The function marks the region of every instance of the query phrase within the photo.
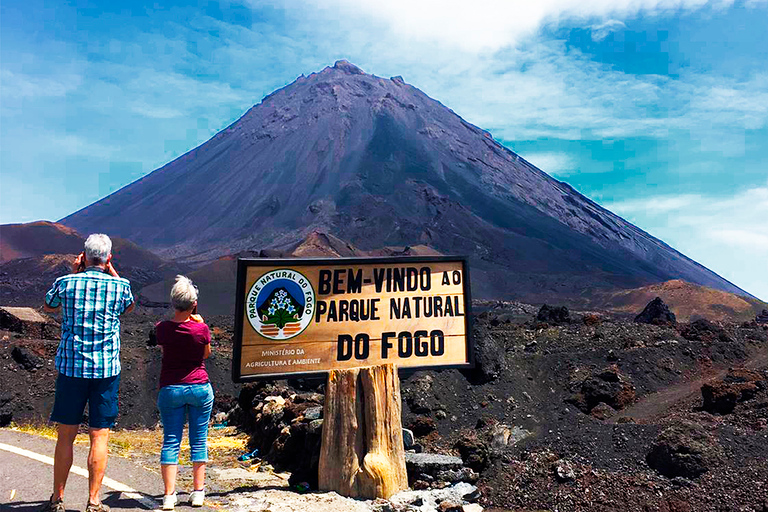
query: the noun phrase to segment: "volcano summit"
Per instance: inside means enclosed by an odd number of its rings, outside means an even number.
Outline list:
[[[474,293],[480,297],[513,297],[529,301],[581,296],[600,289],[630,288],[677,278],[745,296],[744,291],[575,191],[572,187],[547,175],[435,100],[397,77],[386,79],[367,74],[349,62],[339,61],[334,66],[303,77],[264,98],[239,120],[197,148],[109,196],[60,221],[82,233],[102,231],[129,239],[168,258],[201,263],[246,250],[274,249],[288,251],[314,232],[331,234],[366,252],[388,246],[428,245],[443,254],[467,254],[472,262]]]

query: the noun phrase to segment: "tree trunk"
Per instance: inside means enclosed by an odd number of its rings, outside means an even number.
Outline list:
[[[408,487],[402,432],[400,387],[397,371],[393,364],[358,369],[334,370],[329,373],[325,398],[322,443],[319,465],[319,486],[321,490],[333,490],[344,496],[368,499],[387,498]]]

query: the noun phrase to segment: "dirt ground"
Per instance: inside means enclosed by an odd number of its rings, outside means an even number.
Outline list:
[[[481,367],[473,372],[422,372],[403,382],[404,423],[414,425],[419,416],[433,419],[437,431],[422,438],[430,448],[473,455],[480,459],[482,504],[492,509],[535,510],[759,511],[768,510],[768,395],[765,388],[725,416],[702,411],[702,383],[723,378],[729,367],[744,366],[765,372],[768,368],[768,329],[755,324],[715,326],[715,332],[693,332],[684,326],[672,327],[637,324],[610,317],[586,326],[583,317],[561,327],[529,321],[521,323],[501,307],[476,318],[475,331]],[[680,421],[692,422],[713,436],[713,447],[723,455],[698,478],[667,478],[649,467],[647,455],[659,433]],[[610,417],[600,419],[579,409],[578,393],[591,377],[612,367],[635,395],[621,410],[609,411]],[[525,429],[532,434],[518,443],[498,446],[499,424]],[[569,467],[572,473],[563,478],[557,473],[562,466]],[[467,443],[481,449],[467,450]]]
[[[427,451],[459,455],[480,473],[481,504],[489,510],[716,512],[768,512],[768,391],[763,386],[725,415],[703,410],[701,384],[723,379],[730,367],[746,366],[765,376],[768,369],[768,328],[754,323],[663,326],[640,324],[604,314],[571,314],[571,320],[560,325],[533,320],[534,307],[511,303],[499,303],[480,310],[473,322],[478,364],[474,370],[422,371],[402,376],[403,424],[416,430],[418,443]],[[6,384],[0,394],[0,412],[10,411],[16,423],[44,423],[53,401],[55,340],[33,340],[5,331],[0,332],[0,380]],[[155,403],[160,353],[146,346],[147,331],[161,316],[150,310],[126,316],[123,325],[123,374],[119,428],[154,429],[158,420]],[[676,447],[705,470],[694,476],[665,476],[649,464],[649,454],[660,435],[683,423],[704,433],[690,446],[683,441]],[[237,396],[239,388],[230,381],[232,319],[227,317],[206,318],[214,333],[214,355],[207,365],[218,396]],[[11,355],[14,347],[23,347],[38,358],[37,365],[27,369]],[[293,387],[323,391],[322,382],[292,382]]]

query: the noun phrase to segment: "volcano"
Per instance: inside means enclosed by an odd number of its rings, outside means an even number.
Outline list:
[[[427,246],[443,254],[468,255],[471,261],[474,294],[478,297],[512,297],[537,303],[556,297],[584,297],[597,290],[635,287],[678,279],[742,295],[746,292],[537,168],[400,77],[387,79],[368,74],[345,60],[298,80],[264,98],[236,121],[204,144],[118,191],[59,221],[81,233],[101,231],[128,239],[165,257],[199,265],[223,256],[254,250],[289,251],[312,233],[328,233],[366,252],[388,247]]]

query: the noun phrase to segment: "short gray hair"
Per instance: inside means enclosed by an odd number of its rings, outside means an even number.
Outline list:
[[[171,301],[175,309],[179,311],[186,311],[192,308],[193,304],[198,300],[198,290],[191,280],[185,276],[181,275],[177,275],[173,286],[171,290]]]
[[[109,237],[105,234],[91,234],[86,240],[84,246],[86,259],[91,262],[99,264],[106,264],[112,249],[112,243]]]

